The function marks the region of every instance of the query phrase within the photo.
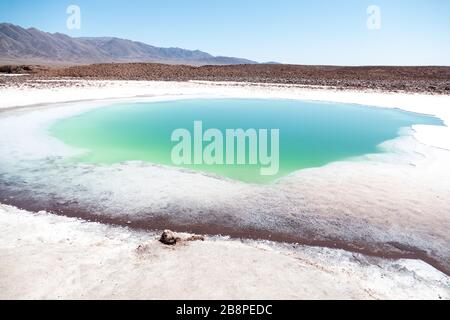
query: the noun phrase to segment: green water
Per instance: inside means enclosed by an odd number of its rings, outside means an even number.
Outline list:
[[[106,164],[113,164],[128,161],[140,160],[172,166],[171,153],[175,143],[170,140],[174,129],[183,128],[193,131],[194,121],[203,121],[204,130],[215,127],[223,132],[227,129],[280,129],[280,170],[277,176],[260,176],[260,165],[186,165],[187,168],[209,172],[247,182],[266,183],[300,169],[322,166],[331,162],[365,154],[381,152],[376,148],[380,143],[397,137],[400,128],[418,124],[442,125],[441,121],[436,118],[399,111],[349,105],[283,100],[256,100],[225,99],[221,100],[183,100],[163,102],[117,104],[104,108],[96,109],[74,117],[60,120],[50,128],[51,134],[71,146],[89,150],[81,156],[71,159],[73,161]]]

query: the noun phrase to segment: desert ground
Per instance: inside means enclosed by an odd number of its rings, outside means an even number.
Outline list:
[[[74,79],[115,80],[168,81],[212,81],[219,82],[223,81],[232,82],[286,84],[325,87],[329,87],[337,89],[356,89],[381,90],[393,92],[408,92],[442,94],[450,94],[450,67],[385,67],[381,66],[365,67],[311,66],[267,64],[219,66],[205,66],[197,67],[193,66],[143,63],[107,64],[80,65],[65,67],[57,64],[37,66],[23,65],[8,65],[0,66],[0,72],[17,73],[27,74],[31,78],[39,79],[70,78]]]

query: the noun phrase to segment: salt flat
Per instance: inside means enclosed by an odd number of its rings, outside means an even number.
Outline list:
[[[4,297],[47,298],[95,297],[180,298],[420,298],[449,299],[449,277],[419,260],[385,260],[337,250],[299,246],[295,249],[286,245],[253,241],[240,242],[218,238],[170,250],[159,245],[155,240],[155,235],[95,224],[90,224],[45,214],[34,215],[6,206],[1,206],[0,285]],[[178,210],[195,219],[219,219],[224,207],[228,217],[235,213],[234,219],[247,226],[259,225],[271,231],[276,225],[289,232],[310,224],[304,231],[306,235],[313,230],[319,234],[338,237],[348,242],[397,243],[406,244],[428,252],[445,267],[449,268],[450,188],[450,131],[448,127],[416,126],[413,136],[407,135],[383,144],[389,155],[378,155],[331,164],[323,168],[300,171],[268,187],[257,187],[158,167],[151,170],[133,164],[110,171],[105,169],[90,173],[91,184],[79,180],[91,195],[132,193],[137,203],[142,199],[156,210],[164,211],[168,194],[181,199]],[[49,114],[70,113],[76,101],[157,100],[187,98],[213,98],[220,97],[298,99],[361,104],[435,115],[450,124],[450,96],[352,91],[340,91],[285,85],[189,82],[69,81],[69,86],[53,87],[51,81],[43,81],[34,88],[1,87],[0,107],[5,110],[0,118],[11,117],[12,110],[18,113],[14,127],[3,126],[1,148],[15,140],[18,153],[21,141],[16,133],[8,137],[6,133],[20,127],[21,117],[41,109]],[[108,205],[112,208],[140,209],[128,198],[112,197]],[[121,189],[119,182],[129,175],[142,178]],[[212,278],[204,277],[205,270],[212,270],[211,277],[230,280],[217,285],[211,285]],[[106,175],[118,189],[112,189],[110,184],[93,184]],[[149,252],[136,254],[136,247],[148,243]],[[30,133],[34,133],[32,126],[36,119],[28,115]],[[43,272],[51,273],[31,283],[26,279],[34,279]],[[146,179],[160,182],[142,188]],[[57,277],[50,269],[56,262],[59,267]],[[51,113],[45,110],[46,104],[56,104]],[[188,191],[193,187],[204,191],[194,194]],[[170,277],[175,269],[181,278]],[[78,195],[68,182],[67,189]],[[167,214],[174,214],[174,208],[169,208]],[[210,217],[204,212],[217,212]]]

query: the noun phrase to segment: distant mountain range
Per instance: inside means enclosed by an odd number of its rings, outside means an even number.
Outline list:
[[[223,65],[254,64],[258,62],[245,59],[230,57],[214,56],[198,50],[193,51],[179,48],[162,48],[149,45],[145,43],[111,37],[87,38],[75,38],[59,33],[52,34],[33,28],[26,29],[9,23],[0,23],[0,62],[19,63],[42,63],[65,64],[105,63],[142,62],[197,65]]]

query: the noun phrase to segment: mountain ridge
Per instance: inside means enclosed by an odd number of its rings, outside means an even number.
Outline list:
[[[44,63],[71,63],[76,64],[99,63],[118,63],[135,62],[201,65],[221,65],[258,64],[254,61],[240,58],[220,56],[215,56],[199,50],[189,50],[176,47],[164,48],[154,46],[141,42],[114,37],[74,37],[61,33],[48,33],[35,28],[25,28],[9,23],[0,23],[0,60],[12,61],[40,61]]]

